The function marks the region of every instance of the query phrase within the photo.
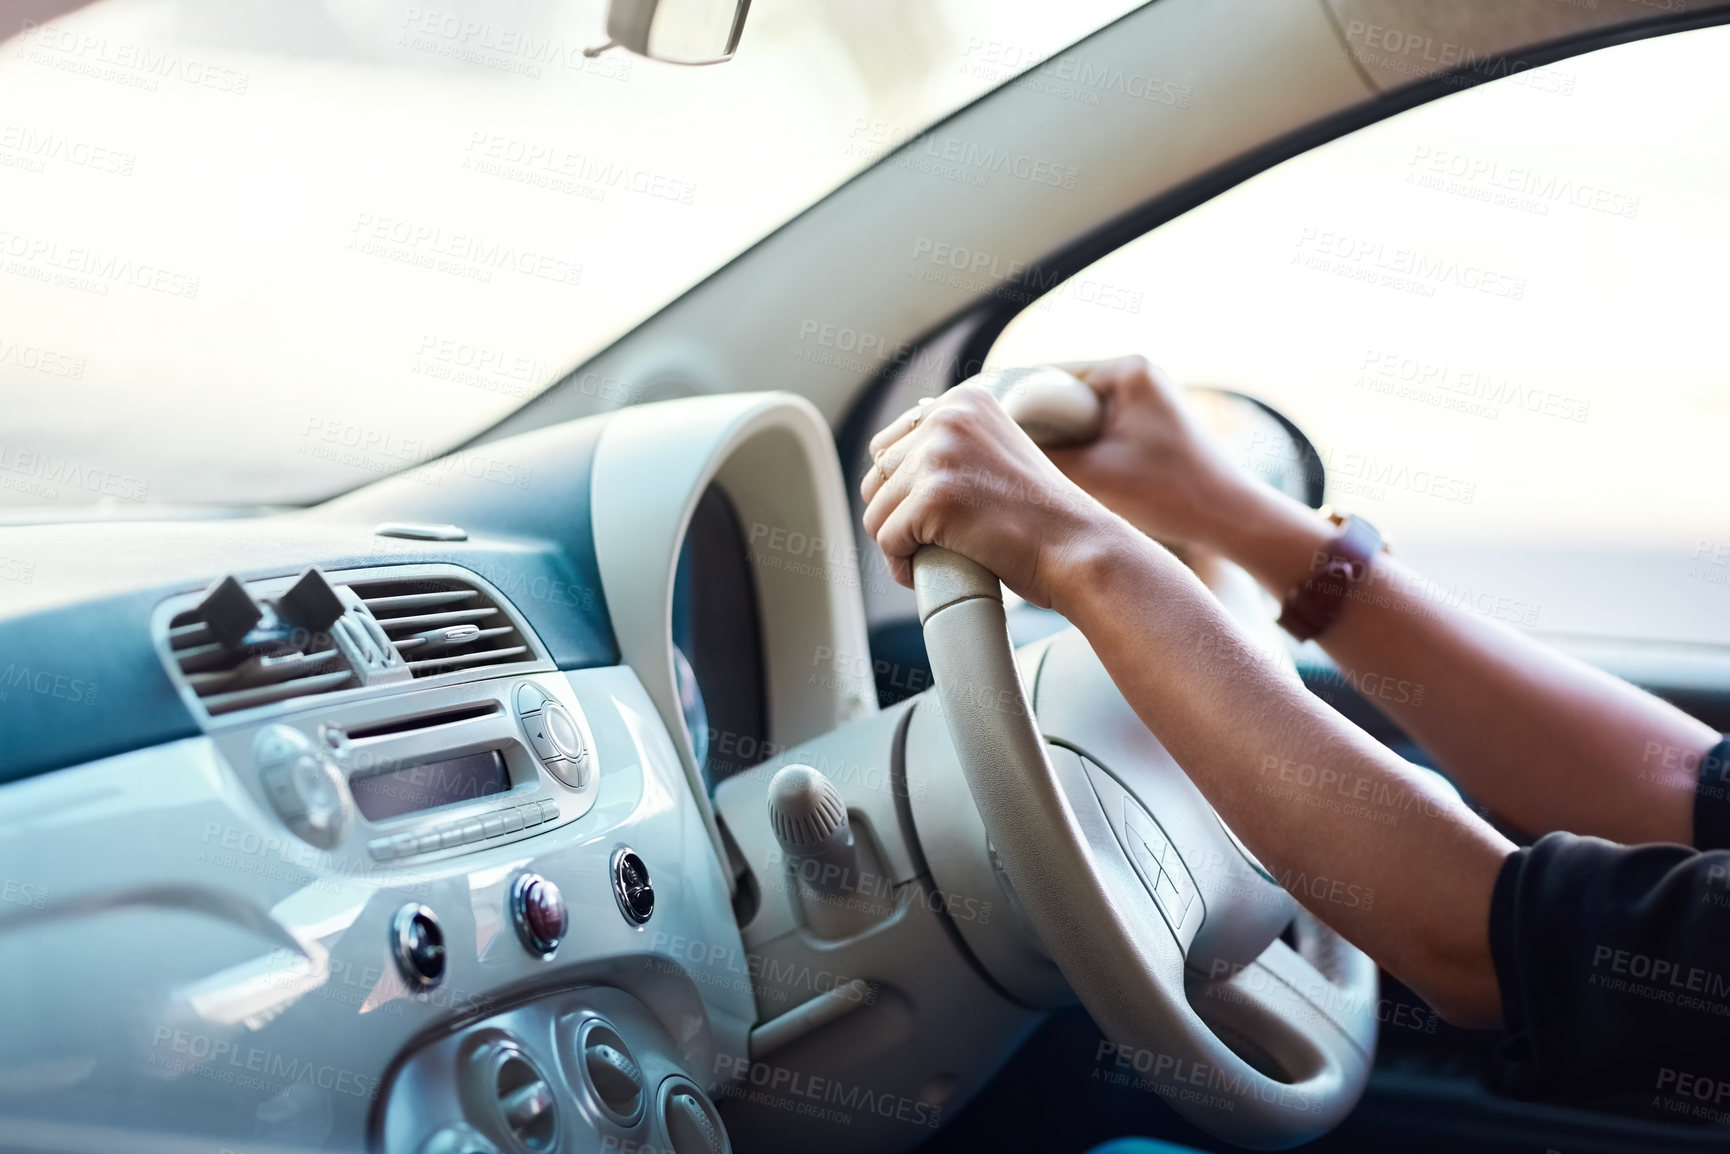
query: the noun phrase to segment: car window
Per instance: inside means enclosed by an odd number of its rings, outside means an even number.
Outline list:
[[[427,461],[480,432],[771,230],[947,113],[1021,74],[1142,0],[1073,0],[1061,5],[1001,5],[992,0],[755,0],[736,58],[721,66],[688,69],[594,48],[604,42],[605,1],[409,0],[100,0],[84,7],[67,0],[23,9],[78,9],[38,20],[9,15],[0,35],[0,506],[300,503]]]
[[[1285,162],[1129,244],[1054,290],[1015,319],[992,351],[991,363],[1014,364],[1143,353],[1189,384],[1234,387],[1272,403],[1310,434],[1326,463],[1328,500],[1375,522],[1399,550],[1436,579],[1435,598],[1537,632],[1730,644],[1730,346],[1724,339],[1730,242],[1730,30],[1713,28],[1620,46],[1446,96]]]

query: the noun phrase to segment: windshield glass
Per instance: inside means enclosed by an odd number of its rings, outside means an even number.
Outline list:
[[[412,4],[389,0],[106,0],[11,26],[0,61],[0,505],[296,504],[327,496],[439,454],[502,417],[759,238],[930,123],[1132,8],[1140,0],[1069,0],[1063,5],[992,0],[754,0],[737,57],[722,66],[681,69],[612,50],[590,59],[582,50],[605,42],[602,0]]]

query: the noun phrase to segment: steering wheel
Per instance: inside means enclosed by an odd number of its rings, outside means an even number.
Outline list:
[[[1174,919],[1155,892],[1160,870],[1147,868],[1148,847],[1111,814],[1111,803],[1072,755],[1052,757],[1031,709],[1008,633],[999,580],[985,568],[953,552],[926,545],[912,559],[919,613],[939,701],[964,775],[1000,864],[1034,931],[1074,992],[1115,1048],[1113,1065],[1139,1079],[1187,1118],[1223,1139],[1252,1148],[1276,1149],[1309,1141],[1338,1123],[1361,1097],[1373,1056],[1379,976],[1373,961],[1303,913],[1281,934],[1284,918],[1268,924],[1265,899],[1246,886],[1214,887],[1203,917],[1261,927],[1242,965],[1219,967],[1197,957],[1190,915]],[[981,380],[1034,439],[1045,445],[1090,441],[1103,422],[1102,403],[1089,387],[1062,370],[1044,367],[993,374]],[[1186,781],[1185,789],[1161,792],[1162,805],[1191,804],[1221,830],[1225,829]],[[1172,814],[1150,806],[1138,810],[1142,826],[1173,825]],[[1266,875],[1254,879],[1285,899]],[[1178,853],[1169,841],[1150,852]]]

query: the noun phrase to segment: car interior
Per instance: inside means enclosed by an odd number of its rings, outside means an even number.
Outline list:
[[[1730,5],[1720,0],[1118,0],[1051,14],[957,1],[928,98],[818,126],[827,56],[782,75],[814,21],[900,84],[935,7],[728,0],[282,4],[269,0],[30,0],[0,33],[0,162],[0,1011],[0,1151],[376,1151],[382,1154],[1075,1152],[1134,1135],[1210,1150],[1635,1152],[1725,1149],[1723,1127],[1515,1097],[1497,1082],[1498,1035],[1456,1028],[1299,904],[1220,819],[1063,618],[1017,599],[974,563],[932,549],[903,588],[859,523],[869,437],[919,400],[979,379],[1041,444],[1084,438],[1098,410],[1054,364],[1140,351],[1181,368],[1198,411],[1243,467],[1305,503],[1365,506],[1446,585],[1436,598],[1517,625],[1730,731],[1730,536],[1719,471],[1730,408],[1713,360],[1730,135],[1686,138],[1644,118],[1692,92],[1690,116],[1721,112]],[[1318,647],[1286,639],[1256,582],[1219,557],[1183,556],[1246,633],[1347,718],[1418,766],[1428,758],[1374,703],[1412,688],[1343,677]],[[641,164],[607,185],[578,157],[532,181],[484,86],[603,152],[651,122],[690,119],[688,170]],[[1593,171],[1479,165],[1486,123],[1602,156]],[[204,241],[195,185],[252,190],[220,221],[257,242]],[[536,222],[602,207],[621,214],[588,251]],[[735,75],[776,128],[715,125]],[[1689,158],[1664,180],[1613,154],[1624,138]],[[174,117],[209,140],[207,162],[163,162]],[[472,358],[482,294],[506,335]],[[459,237],[419,186],[470,206]],[[301,116],[375,142],[325,147]],[[1621,378],[1621,349],[1642,349],[1652,381]],[[438,178],[392,176],[438,149]],[[356,76],[409,94],[369,105]]]

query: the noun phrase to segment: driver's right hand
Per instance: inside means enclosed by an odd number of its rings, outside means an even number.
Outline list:
[[[1116,359],[1059,365],[1094,389],[1104,403],[1104,427],[1098,439],[1082,447],[1051,450],[1048,455],[1061,471],[1100,502],[1158,541],[1227,553],[1225,537],[1232,527],[1253,515],[1272,493],[1229,459],[1205,429],[1171,376],[1139,355]]]

